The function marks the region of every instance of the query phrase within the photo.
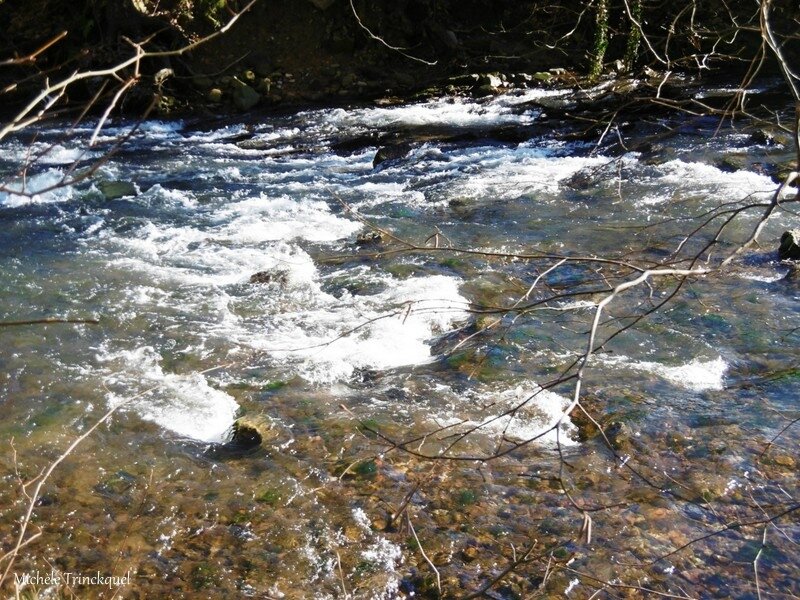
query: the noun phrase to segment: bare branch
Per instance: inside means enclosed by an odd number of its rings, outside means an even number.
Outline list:
[[[355,7],[353,0],[349,0],[351,9],[359,27],[367,33],[370,38],[380,43],[387,48],[398,53],[411,60],[430,66],[435,66],[439,61],[429,61],[412,55],[407,53],[405,48],[390,45],[390,44],[381,37],[373,33],[362,21]]]
[[[68,31],[62,31],[41,46],[33,52],[23,57],[18,57],[1,61],[0,62],[0,67],[15,65],[20,65],[28,63],[33,63],[37,60],[38,56],[50,48],[68,35]]]

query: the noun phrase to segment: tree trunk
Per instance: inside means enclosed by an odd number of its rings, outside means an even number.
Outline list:
[[[609,13],[608,0],[598,0],[595,18],[595,31],[592,61],[590,71],[590,76],[596,78],[602,73],[605,54],[608,46],[608,23]]]

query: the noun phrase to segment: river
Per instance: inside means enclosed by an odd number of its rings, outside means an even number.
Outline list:
[[[14,570],[133,575],[118,597],[390,598],[474,592],[516,565],[488,592],[492,598],[625,597],[757,598],[761,589],[779,598],[800,593],[797,460],[798,418],[798,286],[775,252],[781,232],[800,225],[794,210],[777,211],[754,246],[724,270],[689,278],[657,277],[618,296],[603,312],[597,340],[612,336],[588,361],[582,383],[582,405],[606,430],[610,446],[579,411],[563,415],[574,395],[574,363],[583,355],[598,301],[646,268],[716,266],[750,235],[763,207],[742,211],[707,249],[724,213],[693,233],[716,210],[769,201],[778,185],[768,166],[791,158],[791,146],[760,136],[750,123],[676,114],[624,120],[588,134],[563,116],[574,100],[568,91],[529,90],[486,99],[436,99],[410,104],[313,109],[235,121],[147,121],[86,181],[40,193],[74,166],[78,173],[92,165],[133,124],[112,121],[91,148],[92,123],[65,135],[63,124],[41,126],[3,143],[0,174],[20,191],[19,164],[41,152],[24,177],[28,195],[0,192],[1,320],[72,319],[98,323],[46,323],[0,327],[2,382],[0,529],[4,551],[12,548],[26,504],[18,480],[33,477],[110,408],[118,409],[55,470],[35,508],[32,524],[43,533],[18,558]],[[231,443],[234,420],[256,414],[270,429],[259,447]],[[80,597],[113,597],[113,589],[87,586]],[[61,597],[63,585],[40,585],[38,597]],[[389,160],[373,165],[378,147],[388,147]]]

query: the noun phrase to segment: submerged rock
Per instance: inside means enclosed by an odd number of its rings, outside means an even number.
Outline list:
[[[599,177],[594,169],[581,169],[563,182],[565,186],[573,190],[582,191],[590,189],[592,187],[597,185]]]
[[[715,166],[722,171],[730,173],[741,171],[746,169],[748,164],[746,155],[742,154],[731,154],[723,157],[717,161],[716,160]]]
[[[401,159],[406,157],[411,150],[411,145],[407,143],[400,143],[398,144],[388,145],[379,148],[373,160],[373,168],[376,168],[383,163],[388,161]]]
[[[785,231],[781,237],[779,249],[779,257],[783,260],[791,259],[792,260],[800,260],[800,229]]]
[[[614,421],[608,425],[605,431],[605,434],[608,440],[614,449],[620,451],[625,450],[630,445],[631,435],[630,428],[624,423],[620,421]]]
[[[586,442],[597,434],[597,428],[593,422],[586,415],[580,408],[576,408],[570,414],[570,418],[572,422],[578,430],[578,439],[582,442]]]
[[[785,467],[788,469],[794,469],[796,465],[796,461],[791,455],[784,453],[780,453],[774,455],[771,460],[772,463],[779,466]]]
[[[461,551],[461,555],[462,559],[466,562],[470,562],[478,558],[480,554],[480,550],[477,546],[473,545],[468,545]]]
[[[104,195],[107,200],[113,200],[130,196],[136,196],[138,192],[137,188],[132,182],[115,180],[99,181],[96,186],[100,192]]]
[[[368,246],[380,244],[383,240],[383,236],[379,232],[373,231],[368,231],[358,235],[356,239],[357,246]]]
[[[252,447],[261,445],[266,442],[274,439],[278,437],[278,432],[272,419],[265,415],[257,414],[242,416],[234,422],[232,443],[246,447]]]
[[[766,165],[766,170],[776,183],[784,183],[796,169],[796,161],[793,159]],[[798,187],[800,184],[800,180],[795,179],[793,183],[794,187]]]
[[[123,470],[119,470],[111,476],[94,486],[93,491],[103,497],[124,504],[130,503],[132,499],[129,492],[134,488],[137,480],[136,476]]]
[[[761,128],[752,133],[748,141],[751,144],[766,146],[782,146],[787,144],[788,140],[783,136],[774,131],[765,128]]]
[[[276,271],[272,272],[268,271],[261,271],[252,275],[249,279],[249,283],[254,284],[263,284],[276,283],[284,286],[288,281],[288,274],[283,271]]]

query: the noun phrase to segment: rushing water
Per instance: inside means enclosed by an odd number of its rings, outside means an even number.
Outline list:
[[[575,381],[540,390],[579,357],[606,278],[621,272],[595,263],[558,263],[558,256],[600,256],[653,265],[668,256],[709,210],[726,203],[769,200],[777,184],[759,165],[786,158],[790,151],[708,118],[622,123],[630,151],[618,151],[590,136],[576,142],[575,126],[546,120],[548,109],[569,102],[567,93],[535,91],[480,101],[446,99],[402,106],[312,110],[240,124],[144,123],[113,157],[83,183],[40,193],[76,163],[79,173],[128,127],[106,128],[97,148],[85,148],[90,126],[65,138],[56,126],[4,143],[0,168],[19,190],[24,183],[12,175],[26,157],[48,150],[25,175],[27,195],[0,192],[0,305],[4,322],[45,318],[98,319],[98,324],[41,324],[0,328],[3,402],[3,448],[2,541],[7,549],[24,508],[14,469],[31,477],[110,407],[120,407],[55,473],[35,514],[43,533],[15,568],[135,574],[123,597],[388,597],[435,593],[436,579],[418,545],[440,569],[445,587],[476,591],[535,540],[532,560],[494,588],[495,598],[535,593],[588,598],[604,581],[705,597],[757,597],[752,563],[761,548],[764,526],[738,527],[671,555],[672,550],[732,522],[764,519],[797,503],[797,426],[787,429],[763,457],[765,443],[798,416],[798,288],[772,251],[781,232],[800,223],[793,211],[779,212],[763,232],[764,247],[749,252],[723,273],[693,278],[663,309],[610,341],[589,363],[584,384],[587,409],[604,425],[625,422],[616,459],[599,437],[579,436],[580,421],[561,420]],[[778,595],[797,592],[797,512],[770,527],[759,560],[760,582]],[[410,449],[434,455],[449,443],[444,433],[421,437],[449,424],[457,432],[478,427],[451,450],[454,456],[481,456],[533,437],[537,440],[492,462],[426,462],[383,444],[373,429],[393,439],[420,438]],[[599,333],[607,335],[672,292],[674,282],[655,281],[611,303]],[[233,421],[242,414],[267,416],[274,438],[250,452],[229,451]],[[534,281],[551,266],[531,296],[592,287],[597,293],[504,315],[486,309],[519,304]],[[748,235],[763,208],[742,214],[703,259],[714,265]],[[561,490],[557,444],[566,461],[565,483],[580,506],[596,508],[592,543],[580,536],[581,518]],[[392,136],[406,144],[398,158],[373,167],[377,143]],[[443,252],[446,245],[503,253],[543,253],[553,258],[538,260]],[[397,240],[357,237],[371,231],[366,222],[403,239],[441,249],[413,252]],[[386,516],[418,485],[405,522],[385,527]],[[108,181],[132,182],[135,192],[109,201],[103,191]],[[710,238],[706,228],[681,248],[683,257],[699,250]],[[648,480],[624,469],[632,463]]]

